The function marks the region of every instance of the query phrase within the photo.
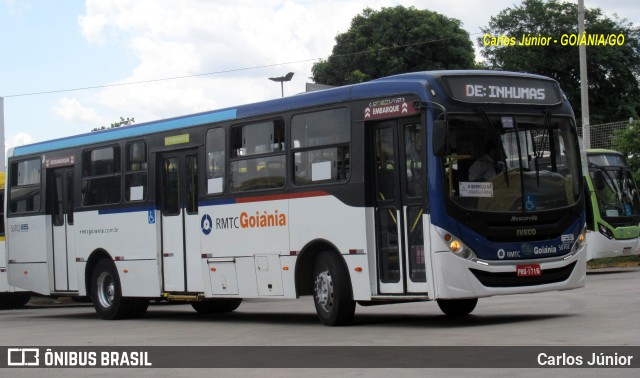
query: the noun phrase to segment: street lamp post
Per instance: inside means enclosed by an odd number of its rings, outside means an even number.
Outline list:
[[[293,72],[289,72],[287,75],[279,77],[271,77],[268,79],[276,82],[280,82],[281,86],[281,93],[282,97],[284,97],[283,84],[286,81],[290,81],[292,78],[294,74]]]

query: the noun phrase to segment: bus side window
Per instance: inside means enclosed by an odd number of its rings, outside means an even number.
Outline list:
[[[224,188],[224,182],[226,161],[225,146],[225,130],[221,128],[207,130],[206,139],[207,178],[207,194],[218,194],[223,192]]]
[[[143,141],[128,143],[127,148],[125,180],[125,191],[126,201],[140,201],[145,199],[147,194],[147,162],[146,143]]]
[[[280,120],[269,121],[233,127],[231,131],[231,147],[232,155],[230,163],[231,170],[229,187],[232,192],[266,189],[281,188],[285,183],[285,157],[283,149],[284,143],[284,122]]]
[[[349,160],[350,156],[350,114],[347,108],[339,108],[297,115],[293,116],[291,125],[292,141],[291,146],[293,154],[294,169],[294,180],[297,185],[317,184],[347,180],[350,174]]]
[[[82,165],[83,169],[82,186],[82,206],[88,206],[112,204],[120,202],[121,196],[120,146],[112,146],[84,151],[82,155]]]

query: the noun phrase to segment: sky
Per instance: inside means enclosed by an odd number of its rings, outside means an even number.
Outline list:
[[[520,0],[418,0],[412,1],[376,0],[362,1],[340,0],[68,0],[0,0],[0,97],[4,98],[5,148],[88,132],[102,125],[107,126],[123,117],[132,117],[139,123],[277,98],[281,96],[280,84],[267,79],[294,71],[294,79],[284,84],[284,96],[305,92],[305,84],[311,82],[311,68],[314,62],[331,54],[336,35],[347,31],[353,17],[361,13],[365,7],[376,9],[401,5],[431,10],[459,20],[474,42],[491,18],[502,10],[520,4]],[[609,16],[616,14],[638,26],[640,22],[637,0],[585,0],[586,7],[599,7]]]

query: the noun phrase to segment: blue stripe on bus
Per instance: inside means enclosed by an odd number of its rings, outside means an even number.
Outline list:
[[[234,204],[237,202],[236,199],[232,198],[233,199],[228,199],[208,200],[199,202],[199,206],[212,206],[223,205]]]
[[[159,132],[185,128],[198,125],[228,120],[236,118],[236,109],[227,110],[205,113],[152,122],[95,132],[48,141],[25,146],[16,147],[12,156],[18,156],[78,146],[88,144],[110,141],[133,137]]]
[[[144,206],[140,207],[132,207],[118,208],[104,209],[98,210],[98,214],[100,215],[113,214],[128,213],[139,212],[146,212],[155,210],[157,209],[153,206]]]

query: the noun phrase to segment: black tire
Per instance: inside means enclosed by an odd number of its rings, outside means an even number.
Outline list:
[[[356,302],[353,299],[352,290],[347,270],[339,259],[337,255],[329,251],[324,251],[318,255],[314,264],[313,283],[313,293],[315,306],[318,317],[323,324],[329,326],[338,326],[350,324],[354,315]]]
[[[227,313],[231,312],[235,310],[241,305],[242,299],[240,298],[232,298],[228,299],[216,299],[191,303],[192,307],[200,314],[214,314]]]
[[[124,319],[129,317],[132,309],[131,302],[122,297],[121,285],[118,273],[114,263],[108,259],[102,259],[97,263],[92,275],[91,284],[91,297],[97,314],[104,320],[111,320]]]
[[[477,304],[478,300],[476,297],[471,299],[456,299],[446,300],[442,299],[436,300],[442,312],[451,317],[458,317],[465,316],[471,313],[475,308]]]
[[[0,294],[0,309],[11,309],[22,308],[28,303],[31,298],[31,292],[11,292],[9,293],[4,293]]]
[[[130,313],[128,317],[133,319],[143,317],[147,311],[149,303],[149,300],[145,298],[125,298],[125,300],[130,301]]]
[[[77,296],[75,297],[71,297],[71,299],[73,302],[80,303],[89,303],[91,302],[91,298],[87,296]]]

